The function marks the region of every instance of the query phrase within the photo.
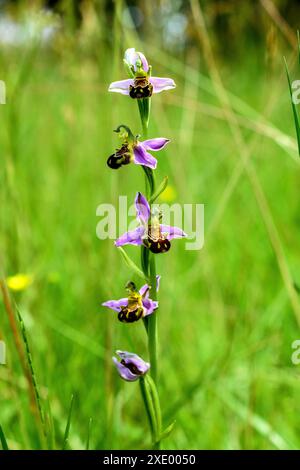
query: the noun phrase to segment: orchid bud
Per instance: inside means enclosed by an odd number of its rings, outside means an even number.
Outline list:
[[[130,382],[135,381],[146,374],[150,368],[150,364],[146,362],[137,355],[133,353],[118,350],[116,353],[119,357],[120,361],[115,357],[112,358],[114,363],[115,364],[119,374],[123,379]]]

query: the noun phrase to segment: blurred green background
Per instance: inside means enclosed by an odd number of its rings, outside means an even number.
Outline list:
[[[144,178],[140,168],[133,165],[114,172],[106,166],[106,160],[119,143],[112,130],[123,123],[140,133],[137,104],[122,95],[106,93],[109,83],[126,77],[121,59],[127,46],[143,51],[152,65],[154,75],[172,77],[177,82],[177,89],[153,96],[149,136],[167,136],[173,141],[158,157],[157,181],[169,174],[170,187],[160,201],[205,204],[205,245],[201,251],[185,251],[183,242],[174,243],[170,252],[157,257],[158,272],[162,275],[159,316],[159,388],[165,425],[176,419],[176,428],[163,445],[165,449],[251,449],[296,448],[300,446],[299,366],[291,364],[292,342],[300,337],[300,300],[297,289],[300,279],[299,228],[299,161],[283,57],[287,59],[293,80],[299,78],[296,32],[300,17],[296,2],[264,0],[252,2],[179,0],[123,1],[48,2],[47,12],[43,2],[1,2],[0,31],[0,79],[6,83],[6,104],[0,106],[0,251],[1,275],[5,278],[23,273],[33,282],[20,291],[9,289],[17,327],[17,308],[23,318],[44,413],[51,432],[47,443],[39,434],[14,337],[4,303],[0,301],[0,337],[7,345],[7,364],[0,366],[0,422],[9,446],[16,449],[62,448],[72,393],[74,398],[68,448],[85,449],[91,417],[90,449],[149,448],[150,442],[145,415],[137,384],[122,383],[110,359],[116,349],[134,351],[147,359],[146,336],[142,324],[122,325],[111,312],[100,306],[107,299],[124,297],[124,285],[130,278],[138,283],[109,239],[101,242],[96,236],[96,207],[103,202],[117,204],[119,195],[127,195],[132,202],[137,190],[144,191]],[[129,246],[127,253],[139,263],[139,250]]]

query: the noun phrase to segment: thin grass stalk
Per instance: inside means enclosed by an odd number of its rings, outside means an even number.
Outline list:
[[[40,395],[37,383],[30,350],[26,331],[24,323],[20,313],[17,308],[17,314],[20,326],[22,337],[25,347],[25,352],[27,360],[28,366],[27,368],[31,386],[34,397],[35,408],[37,409],[40,422],[42,426],[43,435],[46,436],[45,427],[45,422],[42,408]],[[39,429],[40,431],[40,426]]]
[[[4,279],[0,279],[0,289],[2,293],[5,310],[7,314],[11,329],[16,349],[22,369],[28,385],[28,389],[30,405],[34,415],[39,435],[42,443],[44,441],[45,435],[44,421],[39,394],[36,381],[28,343],[23,321],[18,311],[17,312],[21,328],[21,337],[17,324],[14,311]],[[25,347],[25,352],[22,344],[22,340]]]

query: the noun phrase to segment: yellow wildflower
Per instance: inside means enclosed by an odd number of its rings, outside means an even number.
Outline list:
[[[11,290],[16,291],[20,291],[24,290],[32,284],[33,280],[33,276],[26,274],[21,273],[11,276],[6,279],[7,285]]]

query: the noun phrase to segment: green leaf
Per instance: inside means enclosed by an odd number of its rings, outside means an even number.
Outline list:
[[[296,105],[295,104],[293,101],[292,96],[292,88],[290,76],[287,64],[285,57],[284,59],[287,76],[289,87],[290,94],[292,107],[295,125],[297,138],[298,146],[298,151],[300,157],[300,124],[299,117]],[[299,62],[300,60],[300,51],[299,53]]]
[[[155,192],[154,193],[149,200],[149,203],[152,204],[160,195],[166,188],[168,184],[168,178],[169,177],[165,176]]]
[[[140,269],[130,258],[122,247],[118,247],[119,252],[120,252],[124,259],[128,267],[138,275],[138,276],[147,281],[147,279],[143,272]]]
[[[139,380],[139,382],[141,393],[144,403],[149,422],[152,438],[153,443],[154,443],[158,440],[157,425],[155,411],[153,405],[153,401],[151,396],[151,392],[149,388],[149,384],[145,381],[145,379],[142,375]]]
[[[62,450],[66,450],[66,449],[68,442],[69,435],[71,422],[72,413],[74,400],[74,395],[72,395],[69,409],[68,417],[65,431],[64,436],[63,445]]]
[[[160,434],[159,440],[162,440],[166,438],[170,435],[173,430],[176,423],[175,419],[169,426],[167,426],[163,432],[162,430],[161,436]]]
[[[4,433],[2,428],[0,424],[0,439],[3,451],[4,450],[9,450],[9,449]]]
[[[149,374],[148,373],[145,377],[145,381],[149,386],[149,387],[151,394],[152,401],[155,413],[155,415],[157,426],[157,438],[156,442],[160,441],[161,430],[162,426],[161,410],[160,403],[158,393],[155,383]]]

